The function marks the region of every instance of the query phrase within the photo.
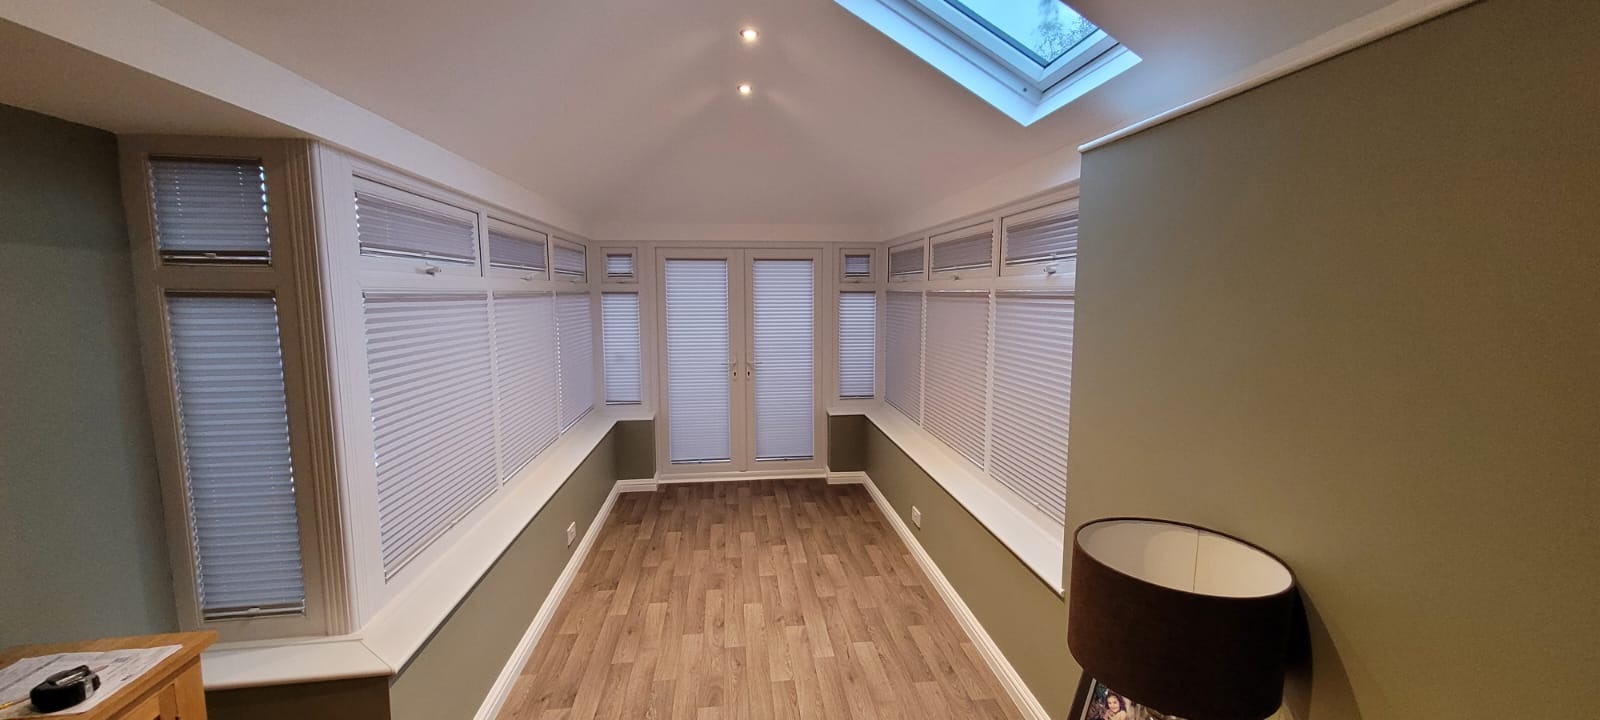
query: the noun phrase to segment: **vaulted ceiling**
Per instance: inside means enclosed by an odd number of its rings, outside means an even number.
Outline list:
[[[830,0],[388,0],[384,2],[328,2],[324,0],[156,0],[190,20],[438,144],[593,218],[625,222],[702,223],[868,223],[951,195],[1051,151],[1071,147],[1214,90],[1221,79],[1289,47],[1388,5],[1392,0],[1078,0],[1072,5],[1144,58],[1134,69],[1031,127],[1021,127]],[[746,23],[761,28],[761,42],[745,47],[736,35]],[[733,90],[740,81],[754,84],[755,95],[743,99]]]

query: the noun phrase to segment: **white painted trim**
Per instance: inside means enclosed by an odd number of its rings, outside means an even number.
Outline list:
[[[795,479],[816,479],[825,478],[828,473],[823,469],[797,469],[780,470],[765,472],[743,471],[720,472],[697,474],[669,474],[657,476],[657,484],[662,485],[719,482],[734,482]]]
[[[1240,79],[1220,90],[1183,104],[1078,146],[1078,152],[1084,153],[1207,107],[1344,53],[1427,21],[1475,1],[1471,0],[1401,0],[1386,7],[1335,28],[1253,65],[1236,76]]]
[[[478,720],[494,720],[514,687],[524,665],[532,654],[561,601],[565,596],[607,519],[619,494],[625,491],[619,482],[608,495],[559,577],[546,596],[538,611],[494,683],[474,717]]]
[[[869,483],[869,478],[865,472],[857,471],[829,471],[826,480],[829,485],[860,484],[865,484]]]
[[[866,474],[862,472],[863,484],[890,525],[900,538],[969,637],[978,651],[1024,716],[1030,720],[1050,720],[1049,715],[945,576],[886,498]]]
[[[644,479],[634,479],[620,480],[615,484],[619,492],[654,492],[660,485],[659,481],[655,478],[646,478]]]

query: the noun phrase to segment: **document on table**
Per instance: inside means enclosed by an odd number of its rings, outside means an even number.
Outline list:
[[[181,646],[172,645],[143,649],[129,649],[100,652],[65,653],[24,659],[0,670],[0,706],[21,699],[20,703],[0,711],[0,720],[31,717],[47,717],[82,713],[90,710],[179,650]],[[86,665],[98,673],[102,686],[84,702],[54,713],[37,713],[27,699],[30,690],[52,674]]]

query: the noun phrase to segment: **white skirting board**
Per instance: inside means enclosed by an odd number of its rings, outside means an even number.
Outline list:
[[[1031,720],[1050,720],[1049,715],[938,567],[894,508],[863,472],[862,482],[885,517],[907,547],[913,557],[937,590],[990,668],[995,674],[1023,715]]]
[[[574,579],[607,519],[619,494],[627,491],[620,482],[615,484],[579,542],[569,561],[545,598],[530,625],[507,661],[474,717],[477,720],[494,720],[511,693],[523,667],[531,655]]]

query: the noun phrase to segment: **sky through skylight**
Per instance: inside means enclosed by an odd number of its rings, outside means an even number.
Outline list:
[[[1027,55],[1042,67],[1048,66],[1096,31],[1097,27],[1059,0],[946,0],[952,6],[985,27],[1013,47]]]

